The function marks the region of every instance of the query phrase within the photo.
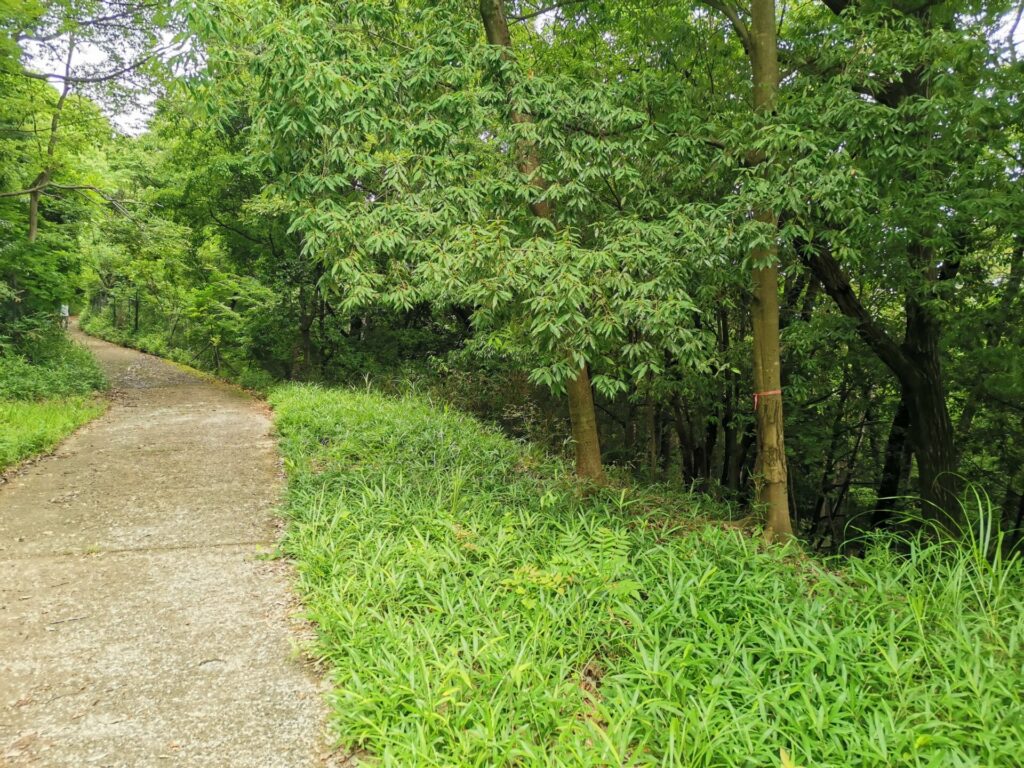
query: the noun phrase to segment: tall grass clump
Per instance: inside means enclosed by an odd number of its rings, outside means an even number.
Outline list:
[[[676,510],[666,515],[665,502],[631,490],[595,489],[581,494],[561,466],[467,417],[416,398],[391,399],[371,393],[289,385],[271,393],[289,477],[287,553],[296,561],[305,605],[318,633],[317,652],[330,668],[332,712],[338,740],[385,766],[779,766],[786,760],[810,768],[861,766],[1019,766],[1024,742],[1024,589],[1019,561],[988,558],[975,540],[953,547],[912,542],[908,554],[872,544],[863,559],[825,563],[804,557],[795,547],[765,547],[760,540],[725,525],[699,522],[698,497],[675,499]]]

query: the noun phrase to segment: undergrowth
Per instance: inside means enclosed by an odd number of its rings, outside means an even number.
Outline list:
[[[772,548],[730,526],[700,521],[717,511],[699,497],[651,498],[646,491],[598,489],[582,496],[558,464],[460,414],[413,399],[288,384],[271,392],[289,476],[289,528],[284,548],[297,564],[303,597],[319,638],[316,651],[331,669],[333,718],[339,740],[387,766],[778,766],[782,749],[806,768],[862,766],[1010,766],[1019,764],[1024,727],[1020,690],[1024,690],[1024,589],[1020,561],[987,561],[975,540],[951,549],[914,542],[904,556],[876,543],[863,559],[823,562],[803,556],[794,546]]]
[[[106,387],[106,379],[92,355],[83,347],[72,342],[51,324],[23,323],[23,331],[0,346],[0,470],[38,453],[50,450],[62,439],[83,424],[103,412],[105,405],[89,395]]]

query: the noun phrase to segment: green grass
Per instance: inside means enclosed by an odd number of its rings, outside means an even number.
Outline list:
[[[65,437],[79,427],[102,413],[106,407],[103,402],[94,398],[80,396],[37,401],[0,401],[0,471],[34,455],[49,451]]]
[[[969,543],[955,549],[914,544],[906,557],[876,545],[864,559],[824,563],[802,556],[794,547],[772,548],[728,526],[699,523],[701,497],[657,499],[637,492],[604,490],[581,497],[561,466],[459,414],[411,398],[396,400],[373,394],[288,385],[271,393],[289,476],[287,552],[297,564],[303,598],[318,632],[317,651],[331,671],[333,720],[340,743],[367,750],[380,765],[399,766],[779,766],[782,747],[802,766],[1018,766],[1024,737],[1024,582],[1019,561],[990,563]]]
[[[9,348],[0,357],[0,471],[36,454],[49,451],[67,435],[105,410],[105,403],[91,396],[95,391],[106,387],[105,377],[92,355],[85,348],[73,343],[60,333],[48,331],[18,350]]]

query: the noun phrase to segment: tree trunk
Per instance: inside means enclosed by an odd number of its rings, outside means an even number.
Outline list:
[[[833,477],[837,462],[837,457],[842,436],[842,430],[845,413],[845,405],[849,393],[848,382],[849,368],[844,368],[843,380],[839,392],[839,399],[831,430],[829,446],[822,467],[819,489],[815,504],[811,535],[817,534],[817,528],[824,517],[822,513],[827,509],[831,509],[830,492],[833,486]],[[831,514],[827,515],[831,521]]]
[[[567,384],[571,426],[574,444],[576,473],[579,477],[600,481],[604,480],[593,395],[588,372],[585,366],[580,369],[579,375]]]
[[[41,194],[41,190],[36,190],[29,193],[28,228],[27,238],[30,243],[36,240],[38,232],[39,203]],[[44,184],[48,175],[44,172],[38,176],[36,182],[33,182],[33,187]]]
[[[658,459],[658,449],[659,443],[657,434],[656,413],[656,407],[651,395],[648,395],[644,407],[644,427],[645,445],[644,464],[648,478],[653,478],[656,470]]]
[[[939,521],[955,534],[962,519],[962,511],[959,507],[959,477],[957,473],[957,459],[953,439],[953,426],[946,406],[945,393],[940,379],[929,377],[923,379],[914,386],[909,393],[911,418],[910,433],[917,462],[920,489],[925,517]]]
[[[588,371],[584,365],[575,379],[566,384],[572,433],[575,447],[577,474],[582,478],[603,482],[604,477],[595,409]],[[480,0],[480,12],[488,43],[503,48],[502,56],[509,60],[513,57],[510,35],[502,0]],[[517,165],[521,173],[530,178],[532,185],[540,191],[546,190],[546,181],[536,172],[540,164],[538,151],[533,142],[521,142],[517,148]],[[550,219],[552,215],[550,203],[545,200],[534,200],[530,205],[531,212],[539,218]],[[509,114],[513,123],[527,123],[532,121],[531,116],[512,107]]]
[[[783,408],[781,392],[781,362],[780,357],[777,247],[770,246],[752,248],[753,278],[754,285],[752,311],[753,329],[753,364],[758,450],[756,464],[756,501],[766,508],[766,536],[770,539],[790,537],[792,533],[787,491],[787,467],[784,447]],[[769,113],[774,109],[779,83],[774,0],[753,0],[751,8],[750,53],[753,75],[753,103],[755,111]],[[777,228],[777,219],[773,211],[759,210],[754,212],[755,218],[773,228]],[[764,157],[753,157],[756,162],[764,161]]]
[[[958,462],[954,442],[954,429],[948,409],[940,359],[940,325],[932,311],[914,300],[908,300],[906,305],[907,327],[903,348],[911,363],[910,369],[901,378],[910,414],[909,433],[917,460],[920,489],[925,517],[939,522],[952,532],[958,533],[963,520],[963,511],[959,504],[960,481],[957,472]]]
[[[36,241],[38,231],[39,201],[42,192],[51,181],[51,170],[58,138],[58,133],[62,111],[71,87],[71,64],[75,50],[76,40],[74,33],[69,36],[69,45],[65,65],[64,79],[62,89],[51,118],[50,132],[47,144],[47,161],[48,167],[41,171],[31,186],[33,190],[29,195],[28,242]]]
[[[886,446],[884,463],[878,487],[876,504],[872,516],[872,527],[876,529],[887,526],[890,524],[904,470],[905,448],[907,444],[907,432],[909,424],[909,409],[906,395],[901,398],[894,415]]]

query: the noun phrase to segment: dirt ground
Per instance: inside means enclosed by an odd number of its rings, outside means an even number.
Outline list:
[[[288,768],[325,765],[323,696],[318,682],[298,652],[305,630],[295,618],[287,565],[264,558],[278,539],[273,507],[282,488],[278,461],[265,409],[232,387],[199,378],[157,358],[77,335],[97,356],[114,386],[110,411],[63,443],[54,455],[25,467],[0,488],[0,766],[176,766]]]

